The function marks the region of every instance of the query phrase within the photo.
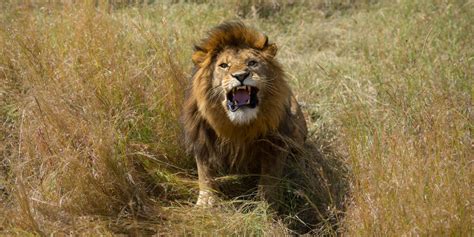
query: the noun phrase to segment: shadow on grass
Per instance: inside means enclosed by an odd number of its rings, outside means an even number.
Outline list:
[[[324,140],[314,134],[305,144],[299,153],[291,158],[285,167],[284,176],[280,183],[284,191],[277,216],[294,234],[337,235],[342,234],[341,224],[345,211],[350,189],[349,180],[350,174],[343,156],[335,151],[335,149]],[[227,176],[222,178],[220,184],[222,193],[228,198],[233,198],[237,206],[248,206],[245,208],[236,208],[242,210],[248,210],[249,203],[244,200],[256,200],[256,188],[258,181],[258,176],[246,175],[248,176]]]
[[[280,210],[280,214],[283,218],[289,229],[299,234],[308,232],[320,235],[336,235],[341,233],[340,227],[345,209],[349,193],[349,171],[343,158],[340,154],[336,153],[333,148],[324,144],[325,142],[313,137],[305,145],[302,154],[288,163],[286,169],[284,201],[284,205]]]

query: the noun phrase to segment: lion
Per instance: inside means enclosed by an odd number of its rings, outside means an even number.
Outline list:
[[[215,204],[219,187],[216,177],[235,174],[258,175],[257,196],[277,207],[282,190],[277,185],[288,157],[306,141],[307,127],[302,111],[285,79],[285,74],[282,67],[276,59],[277,47],[275,43],[270,43],[267,36],[239,22],[225,22],[210,30],[208,36],[195,45],[192,59],[194,66],[191,84],[186,96],[183,111],[185,142],[188,152],[194,155],[197,164],[199,191],[196,206],[211,206]]]

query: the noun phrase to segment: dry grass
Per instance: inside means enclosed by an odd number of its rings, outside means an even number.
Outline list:
[[[135,235],[153,234],[184,235],[281,235],[290,233],[289,228],[303,229],[297,218],[314,221],[312,233],[332,235],[343,233],[350,236],[421,235],[470,236],[473,232],[473,215],[472,96],[474,3],[470,1],[411,1],[385,2],[341,1],[256,1],[230,2],[198,1],[145,4],[117,1],[117,5],[85,1],[74,4],[56,4],[36,1],[0,3],[0,144],[0,235],[48,235],[55,234],[114,235],[120,233]],[[286,67],[289,80],[308,115],[311,139],[302,161],[292,165],[289,177],[286,213],[278,215],[269,210],[266,204],[250,200],[223,201],[218,209],[195,209],[191,207],[196,197],[196,173],[193,160],[182,152],[179,119],[183,94],[191,69],[190,55],[193,43],[212,25],[241,16],[246,22],[266,32],[280,47],[279,59]]]

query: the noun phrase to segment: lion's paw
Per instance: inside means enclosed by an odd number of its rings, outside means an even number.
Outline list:
[[[199,194],[195,207],[212,207],[216,203],[216,199],[214,195],[209,191],[201,190],[199,193]]]

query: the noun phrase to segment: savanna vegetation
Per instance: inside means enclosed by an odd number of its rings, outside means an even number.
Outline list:
[[[473,187],[472,110],[474,59],[474,2],[469,0],[431,0],[409,1],[338,0],[292,1],[275,0],[219,1],[19,1],[12,0],[0,2],[0,234],[9,236],[60,235],[243,235],[283,235],[301,231],[322,235],[375,236],[423,235],[470,236],[473,232]],[[288,205],[284,213],[276,213],[260,200],[240,198],[224,200],[215,208],[193,208],[198,192],[196,168],[192,157],[184,153],[179,119],[184,95],[192,70],[192,46],[212,27],[224,21],[238,19],[264,32],[279,46],[278,58],[285,68],[290,83],[307,116],[310,136],[300,162],[291,167],[286,195]]]

